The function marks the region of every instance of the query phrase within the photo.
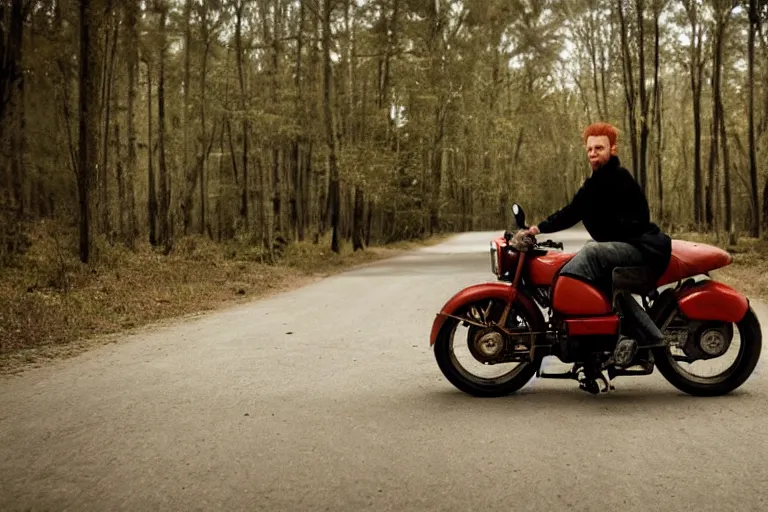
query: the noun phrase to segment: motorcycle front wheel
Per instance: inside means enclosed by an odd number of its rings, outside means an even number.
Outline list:
[[[507,341],[502,340],[500,335],[474,325],[468,325],[454,318],[448,317],[438,334],[434,347],[436,361],[441,371],[448,381],[461,391],[476,397],[497,397],[509,395],[523,388],[535,375],[541,363],[540,359],[529,362],[501,362]],[[486,323],[500,320],[505,304],[497,299],[486,299],[471,304],[455,315]],[[513,307],[509,314],[505,327],[519,334],[536,331],[537,321],[521,307]],[[520,336],[519,340],[530,348],[530,336]]]

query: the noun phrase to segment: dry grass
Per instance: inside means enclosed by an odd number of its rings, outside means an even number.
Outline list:
[[[750,297],[768,301],[768,240],[745,237],[738,238],[736,245],[730,245],[726,239],[718,239],[714,234],[706,234],[686,232],[672,234],[673,238],[709,244],[719,247],[729,252],[733,257],[733,263],[727,267],[713,271],[711,276],[733,287]]]
[[[188,237],[178,241],[172,253],[166,257],[144,246],[134,252],[99,241],[95,244],[96,264],[80,265],[76,252],[62,247],[77,247],[72,233],[65,235],[56,226],[40,224],[31,231],[32,247],[11,266],[0,269],[0,371],[12,371],[44,359],[77,354],[93,345],[107,341],[106,334],[119,333],[167,319],[213,310],[220,307],[258,298],[306,284],[318,278],[395,255],[410,248],[438,242],[440,238],[401,243],[354,252],[346,245],[339,255],[329,250],[330,242],[317,245],[305,243],[288,246],[280,260],[274,265],[263,264],[264,253],[241,241],[218,245],[202,237]]]

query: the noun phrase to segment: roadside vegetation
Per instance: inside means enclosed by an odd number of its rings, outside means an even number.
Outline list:
[[[216,243],[204,236],[190,236],[182,238],[167,255],[146,245],[131,250],[101,240],[94,244],[95,261],[88,265],[81,264],[75,249],[77,232],[67,232],[52,222],[35,223],[28,237],[29,248],[5,267],[0,275],[0,372],[8,372],[49,358],[75,355],[90,347],[110,340],[109,334],[126,332],[168,319],[197,314],[264,297],[310,283],[320,278],[396,255],[402,251],[438,242],[440,236],[368,247],[365,251],[354,251],[349,244],[342,244],[339,253],[331,251],[328,243],[291,243],[271,255],[246,239],[235,238],[225,243]]]

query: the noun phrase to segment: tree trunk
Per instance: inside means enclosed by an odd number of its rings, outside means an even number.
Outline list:
[[[108,161],[109,149],[111,112],[112,102],[112,89],[114,78],[114,65],[117,47],[118,27],[116,20],[112,20],[115,24],[111,39],[111,47],[107,67],[104,71],[105,79],[101,82],[105,89],[102,93],[102,99],[105,111],[103,122],[102,143],[102,160],[97,174],[99,178],[99,201],[100,223],[99,230],[111,240],[110,202],[109,195],[109,165]]]
[[[18,220],[25,215],[27,205],[24,190],[24,184],[26,180],[25,158],[26,148],[26,118],[24,97],[25,83],[22,65],[22,51],[24,43],[24,12],[22,0],[12,0],[0,8],[0,155],[9,157],[10,171],[9,182],[10,198]],[[7,7],[10,7],[10,20],[4,19]],[[0,158],[0,168],[4,168],[7,163]]]
[[[366,246],[370,246],[371,242],[372,234],[372,226],[373,214],[375,207],[375,203],[369,199],[367,207],[366,218],[365,240],[364,242]]]
[[[661,223],[664,219],[664,204],[662,162],[662,147],[663,143],[662,120],[662,86],[659,75],[660,33],[660,29],[659,20],[662,9],[665,2],[659,2],[654,5],[654,96],[653,116],[656,130],[656,148],[655,152],[656,172],[656,184],[658,200],[658,217]]]
[[[313,205],[317,203],[314,199],[312,185],[313,181],[313,175],[317,174],[313,170],[313,163],[312,158],[314,146],[311,138],[308,142],[302,165],[303,195],[305,202],[302,208],[304,214],[302,224],[305,230],[312,226],[313,214],[314,209]]]
[[[609,79],[607,76],[608,74],[607,58],[606,54],[610,45],[606,44],[599,44],[600,51],[601,63],[601,84],[603,107],[602,111],[608,119],[610,116],[610,112],[608,106],[608,102],[607,83]],[[600,23],[601,35],[607,26],[610,31],[610,35],[616,34],[613,28],[613,22],[609,23],[604,21]],[[608,40],[609,36],[604,38]]]
[[[194,172],[194,177],[190,177],[191,171],[189,165],[189,132],[190,118],[189,114],[190,102],[191,75],[190,71],[191,63],[191,22],[192,0],[186,0],[184,4],[184,53],[182,111],[181,119],[183,134],[182,167],[186,180],[182,205],[182,217],[183,234],[187,236],[190,226],[193,206],[192,201],[194,186],[198,177],[198,173]]]
[[[717,112],[717,117],[722,153],[723,176],[725,208],[723,229],[729,236],[729,242],[735,244],[736,238],[733,219],[731,189],[727,133],[722,93],[723,72],[725,67],[723,63],[726,32],[729,18],[733,8],[729,0],[722,11],[716,15],[717,23],[717,33],[715,43],[715,58],[714,81],[715,85],[714,96],[714,105]]]
[[[92,178],[97,161],[98,107],[91,99],[99,97],[99,86],[98,65],[99,61],[98,44],[94,44],[99,32],[99,24],[100,20],[98,3],[90,0],[80,0],[80,19],[79,36],[80,40],[79,57],[79,166],[77,175],[80,217],[79,222],[80,241],[79,246],[80,261],[87,264],[90,259],[91,240],[90,235],[90,199],[92,195]]]
[[[199,166],[199,183],[200,205],[200,233],[204,234],[207,228],[209,238],[213,238],[210,226],[206,221],[207,203],[207,170],[209,157],[215,136],[215,125],[210,135],[209,144],[209,149],[206,153],[202,163]],[[203,19],[205,49],[202,59],[200,112],[202,136],[203,144],[207,136],[206,111],[206,98],[207,78],[208,58],[210,51],[211,43],[207,28],[207,18]],[[221,129],[223,134],[223,126]]]
[[[224,127],[222,127],[220,138],[220,151],[218,171],[218,195],[216,201],[217,227],[217,239],[220,243],[223,238],[223,221],[224,217],[223,213],[224,195],[224,174],[223,170],[224,154]],[[226,95],[225,97],[225,105],[226,103]]]
[[[307,198],[304,194],[304,178],[303,155],[301,149],[302,136],[298,134],[293,141],[292,154],[292,172],[293,184],[291,196],[291,212],[293,228],[296,237],[299,241],[303,241],[305,237],[304,210],[307,206]],[[305,0],[299,0],[299,22],[297,32],[297,43],[294,85],[296,90],[296,112],[303,112],[304,104],[302,90],[302,56],[304,40],[305,9]]]
[[[750,204],[752,211],[750,227],[750,236],[755,237],[760,237],[760,217],[758,207],[758,194],[756,144],[754,120],[754,92],[755,36],[760,21],[757,8],[758,0],[750,0],[749,5],[748,59],[748,82],[747,86],[748,94],[748,132],[750,180]]]
[[[595,96],[595,101],[599,119],[605,119],[606,115],[603,109],[603,105],[600,99],[600,90],[598,84],[597,48],[603,46],[596,41],[597,35],[595,32],[597,25],[593,17],[597,15],[594,11],[588,14],[589,18],[589,28],[584,35],[587,43],[591,67],[592,83]]]
[[[8,112],[8,108],[12,106],[14,97],[17,93],[19,82],[23,80],[22,57],[24,20],[23,15],[23,0],[10,0],[10,21],[4,19],[9,1],[4,2],[0,12],[0,127],[4,125]],[[57,19],[60,24],[60,13]]]
[[[728,19],[732,7],[723,9],[723,5],[717,4],[715,15],[715,26],[712,80],[713,104],[712,127],[709,164],[709,182],[707,192],[707,228],[717,228],[717,219],[719,207],[719,192],[717,184],[718,178],[717,173],[719,147],[718,142],[725,129],[720,125],[724,123],[721,89],[723,66],[723,50]],[[725,222],[730,223],[728,216],[730,198],[726,196],[726,217]],[[730,184],[725,182],[725,190],[730,194]],[[724,167],[725,176],[727,176],[728,169]],[[722,140],[723,145],[727,144],[727,140]]]
[[[623,10],[623,0],[617,0],[617,9],[621,26],[621,39],[623,56],[622,63],[624,75],[625,104],[627,109],[628,125],[632,154],[632,172],[635,179],[638,179],[638,157],[637,134],[636,107],[636,95],[634,87],[634,81],[631,58],[628,39],[628,29]]]
[[[720,97],[717,103],[720,110],[720,137],[722,149],[723,175],[725,202],[725,207],[724,230],[729,236],[729,243],[735,245],[736,243],[736,237],[735,228],[733,220],[732,201],[732,195],[730,183],[730,168],[727,137],[726,120],[724,112],[721,91],[717,91]]]
[[[702,134],[701,111],[701,97],[703,81],[703,71],[704,63],[702,57],[703,35],[703,27],[699,20],[699,14],[697,8],[697,2],[693,0],[685,0],[683,3],[691,26],[690,47],[690,77],[692,96],[694,135],[694,149],[693,153],[694,161],[694,225],[700,229],[705,221],[703,180],[701,162],[701,142]]]
[[[332,0],[324,0],[323,13],[322,39],[323,49],[323,97],[327,144],[329,152],[329,168],[330,172],[329,195],[330,220],[332,231],[332,238],[331,247],[334,252],[340,252],[339,228],[340,212],[340,196],[339,173],[337,158],[338,150],[338,140],[334,112],[331,103],[332,71],[330,55],[331,35],[331,14]]]
[[[159,6],[160,14],[160,24],[159,28],[161,43],[159,58],[158,97],[158,138],[159,160],[159,218],[160,225],[158,242],[165,247],[167,252],[170,248],[170,225],[169,218],[170,196],[170,185],[167,167],[166,148],[165,103],[165,61],[167,48],[166,25],[168,8],[164,0],[160,0]]]
[[[241,203],[240,214],[246,231],[249,231],[249,188],[248,165],[248,155],[249,149],[248,145],[249,129],[249,125],[248,118],[245,114],[246,106],[246,92],[243,65],[242,24],[243,13],[245,5],[245,0],[240,0],[237,5],[236,14],[235,40],[236,56],[236,63],[240,88],[240,105],[243,117],[242,122],[243,141],[242,164],[242,172],[243,180],[241,194]]]
[[[431,12],[431,24],[429,46],[432,87],[436,94],[437,98],[434,110],[434,135],[432,136],[430,152],[431,159],[428,160],[429,178],[428,216],[427,230],[430,236],[441,229],[439,215],[445,129],[445,124],[448,107],[448,92],[443,90],[442,78],[444,74],[443,61],[444,56],[443,39],[443,25],[440,12],[436,9],[439,3],[435,3],[435,10]]]
[[[298,137],[291,142],[290,172],[292,184],[290,186],[291,193],[289,197],[290,209],[290,230],[292,239],[297,240],[299,236],[301,217],[300,211],[301,205],[301,198],[302,186],[301,182],[300,147]]]
[[[716,227],[715,211],[716,211],[715,205],[717,189],[715,185],[715,181],[718,153],[719,129],[718,131],[719,122],[717,118],[718,113],[717,108],[713,106],[713,120],[710,135],[710,150],[708,164],[708,182],[706,188],[705,221],[706,230],[711,230]]]
[[[116,120],[113,125],[114,137],[116,173],[118,192],[119,210],[118,215],[118,232],[121,237],[124,236],[125,230],[125,217],[128,209],[127,204],[126,190],[124,173],[123,172],[123,164],[120,153],[120,145],[119,124]]]
[[[137,17],[138,3],[129,1],[126,5],[126,23],[128,32],[127,45],[128,98],[126,116],[128,143],[127,170],[125,178],[126,183],[127,209],[127,225],[124,234],[124,242],[127,247],[133,248],[138,234],[135,199],[134,182],[137,172],[137,140],[135,122],[135,107],[137,92],[137,81],[139,57],[138,52]],[[151,152],[151,140],[148,146]]]
[[[272,199],[273,207],[273,223],[268,237],[268,241],[270,248],[274,239],[285,236],[282,216],[283,214],[283,182],[282,178],[283,170],[283,150],[278,146],[273,149],[273,195]],[[282,21],[281,4],[280,0],[274,0],[274,29],[272,33],[272,70],[273,102],[276,107],[278,103],[277,92],[279,88],[279,66],[281,50],[280,41],[282,37]]]
[[[151,62],[146,60],[147,72],[147,98],[148,116],[147,120],[148,140],[147,148],[148,158],[148,172],[147,176],[148,184],[148,213],[149,241],[152,246],[158,245],[157,227],[158,219],[158,203],[156,189],[156,180],[154,166],[154,150],[155,144],[152,127],[153,125],[152,106],[153,102],[152,91]]]
[[[648,122],[649,100],[646,92],[645,53],[644,16],[645,4],[644,0],[636,0],[636,10],[638,29],[637,43],[638,49],[638,71],[639,77],[638,82],[639,88],[640,110],[640,133],[639,166],[637,174],[641,188],[645,194],[647,190],[647,152],[649,132]]]
[[[389,110],[391,102],[390,94],[391,72],[391,60],[396,50],[398,30],[399,6],[400,0],[393,0],[393,6],[391,18],[387,20],[387,38],[384,57],[382,78],[379,83],[380,85],[379,89],[378,106],[386,116],[388,131],[392,129],[392,120],[389,114]],[[389,137],[389,132],[386,136]]]

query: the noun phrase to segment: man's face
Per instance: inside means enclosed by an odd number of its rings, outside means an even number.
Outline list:
[[[592,136],[588,137],[586,144],[587,155],[592,169],[594,171],[606,164],[609,160],[611,156],[616,154],[616,146],[610,146],[610,142],[608,136]]]

